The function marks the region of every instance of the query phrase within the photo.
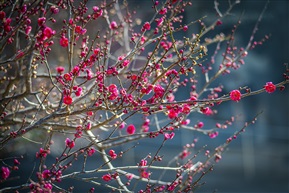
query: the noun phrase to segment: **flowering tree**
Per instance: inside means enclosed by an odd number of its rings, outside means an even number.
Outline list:
[[[201,179],[222,157],[222,152],[246,127],[255,122],[257,116],[253,118],[224,142],[211,151],[205,147],[195,153],[194,147],[197,139],[188,144],[169,161],[165,161],[166,155],[161,152],[166,149],[165,143],[172,140],[184,129],[213,138],[234,122],[235,117],[231,117],[224,123],[217,123],[214,128],[204,129],[205,122],[195,120],[192,115],[199,113],[205,116],[213,116],[217,114],[217,108],[225,102],[241,102],[242,98],[266,92],[273,93],[278,89],[284,91],[285,85],[289,83],[288,68],[284,74],[284,81],[275,84],[269,81],[259,90],[253,91],[248,87],[237,88],[228,93],[224,93],[222,83],[214,84],[220,76],[224,76],[244,65],[248,52],[268,39],[268,35],[261,40],[254,40],[263,12],[258,20],[250,38],[244,47],[235,44],[234,37],[240,22],[234,25],[230,34],[217,34],[212,38],[204,37],[208,33],[224,23],[222,21],[239,1],[230,4],[226,12],[221,12],[215,1],[216,21],[208,25],[204,23],[202,17],[187,23],[183,21],[185,13],[193,3],[179,0],[152,1],[153,14],[149,20],[135,20],[137,12],[124,1],[120,2],[116,0],[99,2],[79,1],[44,1],[30,0],[1,3],[0,19],[1,69],[0,127],[1,131],[0,142],[1,151],[6,152],[12,144],[19,143],[23,145],[33,144],[37,146],[35,168],[29,175],[26,183],[18,184],[16,179],[11,186],[5,185],[6,181],[12,181],[14,172],[22,167],[20,163],[26,157],[22,155],[15,155],[1,158],[1,183],[5,186],[0,191],[11,191],[27,189],[33,192],[71,192],[74,185],[68,180],[75,180],[90,184],[91,188],[86,191],[92,192],[102,186],[108,191],[131,192],[188,192],[193,191],[202,184]],[[141,140],[152,140],[155,138],[159,141],[156,152],[142,152],[145,156],[132,165],[120,164],[127,153],[138,147]],[[208,55],[208,45],[216,46],[213,55]],[[222,56],[221,64],[215,61],[216,56]],[[120,151],[118,147],[126,144],[127,149]],[[181,36],[189,31],[193,32],[186,37]],[[61,144],[53,142],[64,139]],[[92,168],[88,168],[89,163],[94,163]],[[221,47],[225,47],[225,52],[221,52]],[[49,162],[47,158],[53,158],[53,162]]]

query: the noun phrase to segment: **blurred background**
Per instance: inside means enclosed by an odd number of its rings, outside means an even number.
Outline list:
[[[246,121],[250,121],[259,112],[263,111],[255,124],[248,127],[244,133],[231,143],[227,151],[222,154],[223,159],[214,166],[214,170],[206,175],[202,180],[205,184],[196,191],[202,193],[212,192],[227,193],[227,192],[262,193],[268,192],[281,193],[289,192],[289,88],[282,92],[278,91],[271,94],[264,93],[246,98],[239,102],[228,102],[220,105],[216,116],[211,117],[193,114],[192,121],[202,120],[206,125],[207,130],[214,127],[216,122],[222,123],[234,116],[238,116],[238,120],[228,130],[223,130],[217,138],[211,139],[203,135],[184,130],[180,131],[174,140],[168,142],[162,151],[167,161],[174,155],[181,151],[183,145],[190,143],[196,138],[200,140],[196,145],[196,151],[204,145],[215,147],[225,142],[227,138],[242,127]],[[230,74],[216,80],[217,84],[222,82],[225,93],[242,86],[247,86],[253,90],[261,89],[265,83],[271,81],[275,83],[283,81],[282,75],[285,70],[284,63],[289,63],[289,0],[275,0],[270,2],[259,26],[255,39],[259,41],[266,35],[270,35],[270,39],[250,52],[245,59],[245,65]],[[236,33],[236,45],[246,47],[258,18],[266,4],[266,0],[242,0],[239,4],[234,7],[229,17],[225,18],[222,25],[217,27],[212,33],[208,33],[205,37],[212,37],[221,32],[228,34],[241,17],[242,22]],[[184,23],[196,20],[203,16],[207,16],[203,21],[208,25],[216,20],[216,13],[213,0],[193,0],[191,5],[185,13]],[[139,146],[126,154],[119,165],[133,165],[145,156],[148,151],[154,153],[159,146],[159,140],[143,140]],[[27,175],[26,180],[36,166],[35,161],[35,154],[29,154],[30,151],[35,152],[33,147],[18,147],[20,151],[26,158],[19,175]],[[145,21],[151,19],[151,0],[128,0],[130,6],[137,10],[137,16]],[[75,192],[86,192],[92,185],[75,186]],[[219,1],[221,11],[225,11],[229,5],[229,0]],[[184,35],[189,36],[199,30],[196,25],[189,29]],[[59,138],[54,144],[63,144],[63,139]],[[213,52],[215,47],[211,46],[208,51],[210,56]],[[216,64],[220,63],[222,59],[220,55],[216,59]],[[124,145],[118,149],[126,150],[129,146]],[[99,192],[107,192],[107,189],[95,189]],[[10,181],[3,185],[13,185],[14,181]],[[80,165],[75,165],[74,169],[83,167]],[[90,1],[91,5],[95,5],[95,1]],[[178,93],[179,97],[185,93]],[[93,166],[87,164],[88,168]]]

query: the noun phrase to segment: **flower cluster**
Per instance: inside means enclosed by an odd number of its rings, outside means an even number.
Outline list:
[[[245,47],[239,47],[234,40],[240,22],[227,34],[221,33],[206,39],[207,32],[214,32],[227,23],[224,16],[229,14],[236,3],[230,4],[224,15],[215,4],[217,15],[214,22],[210,23],[203,19],[189,21],[185,16],[193,2],[177,0],[152,1],[151,9],[146,10],[150,18],[145,20],[139,19],[137,11],[131,11],[130,5],[125,1],[34,1],[0,1],[0,14],[0,83],[3,88],[0,92],[0,151],[11,150],[8,157],[1,158],[1,181],[14,180],[14,170],[22,169],[20,163],[13,155],[18,153],[17,148],[19,143],[36,157],[29,184],[18,184],[14,187],[6,187],[16,192],[18,187],[30,189],[31,192],[72,192],[74,187],[79,191],[83,184],[90,182],[91,188],[81,192],[92,192],[102,185],[110,191],[129,192],[135,191],[144,192],[192,192],[199,187],[203,176],[215,162],[221,161],[223,153],[228,145],[251,124],[256,121],[247,122],[241,130],[224,140],[224,144],[217,147],[204,146],[200,151],[195,149],[197,140],[190,137],[188,142],[176,152],[169,148],[182,136],[182,132],[192,132],[192,136],[205,135],[208,144],[223,134],[223,130],[228,129],[234,122],[234,116],[223,122],[207,123],[206,120],[217,115],[223,103],[230,101],[242,102],[243,98],[264,92],[271,93],[276,92],[277,88],[282,91],[289,82],[288,67],[283,75],[284,81],[275,84],[268,82],[261,88],[255,91],[246,86],[227,91],[227,85],[219,81],[221,76],[226,77],[233,70],[237,70],[244,65],[249,51],[268,40],[267,35],[261,42],[255,41],[255,30]],[[216,47],[213,56],[209,56],[208,48]],[[70,179],[78,179],[80,184],[73,184]],[[217,57],[221,57],[220,63],[215,62]],[[62,182],[69,182],[69,187]],[[144,145],[149,144],[149,148]]]

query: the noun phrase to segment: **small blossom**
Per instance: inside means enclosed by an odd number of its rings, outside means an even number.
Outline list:
[[[86,113],[88,116],[92,116],[94,114],[93,111],[89,111]]]
[[[132,124],[130,125],[128,125],[127,130],[126,130],[129,135],[130,135],[134,134],[136,129],[134,125]]]
[[[10,171],[8,167],[2,167],[1,170],[2,174],[1,175],[4,180],[6,180],[9,176],[10,175]]]
[[[143,178],[148,179],[150,174],[150,173],[144,170],[142,171],[141,172],[141,178]]]
[[[222,21],[220,20],[219,19],[216,23],[217,26],[222,25]]]
[[[72,148],[75,146],[75,142],[72,140],[68,138],[66,138],[65,143],[67,147]]]
[[[86,126],[86,130],[90,130],[92,126],[91,122],[88,122]]]
[[[203,108],[201,108],[201,112],[206,115],[208,115],[208,116],[213,114],[213,112],[211,108],[207,107]]]
[[[80,87],[79,86],[75,92],[75,94],[77,97],[81,96],[82,92],[82,88]]]
[[[60,46],[65,47],[67,47],[69,42],[68,40],[69,39],[63,36],[61,37],[59,42]]]
[[[109,150],[109,154],[112,159],[116,159],[117,157],[117,155],[114,150]]]
[[[188,104],[184,104],[182,109],[182,113],[189,114],[190,112],[190,106]]]
[[[56,32],[49,27],[45,27],[43,31],[43,37],[44,35],[43,39],[45,40],[51,38]]]
[[[148,30],[152,29],[151,28],[151,26],[149,22],[145,22],[145,24],[143,26],[143,31]]]
[[[168,134],[170,133],[165,133],[164,136],[165,141],[166,140],[170,139],[174,139],[173,138],[175,134],[173,131],[172,133]]]
[[[223,157],[219,154],[216,154],[215,156],[215,160],[214,158],[215,162],[219,162],[222,158]]]
[[[164,22],[163,18],[159,18],[155,20],[157,23],[158,28],[161,24],[162,26],[163,20]]]
[[[183,27],[183,31],[187,31],[188,30],[188,26],[187,25]]]
[[[87,151],[88,156],[91,156],[97,151],[93,148],[89,148]]]
[[[231,100],[236,101],[237,101],[237,102],[241,100],[241,94],[239,90],[233,90],[230,92],[230,96]]]
[[[51,152],[49,150],[45,150],[42,148],[40,148],[39,152],[36,152],[36,158],[40,158],[44,157],[44,159],[47,155],[48,154]]]
[[[197,127],[198,128],[200,129],[201,128],[205,125],[204,124],[203,122],[198,122]]]
[[[131,60],[124,60],[123,63],[124,68],[125,67],[129,65],[130,61]]]
[[[57,66],[59,67],[56,67],[56,71],[60,74],[62,74],[64,72],[65,68],[61,66]]]
[[[102,176],[102,179],[107,182],[109,182],[112,178],[110,174],[106,174]]]
[[[32,29],[32,27],[31,26],[27,26],[25,29],[25,34],[28,35],[29,35]]]
[[[123,129],[125,127],[125,123],[123,122],[121,122],[119,126],[119,129]]]
[[[75,138],[80,138],[82,136],[82,132],[83,131],[79,130],[77,131],[76,131],[75,135],[74,133]]]
[[[14,165],[20,165],[20,162],[16,159],[14,159]]]
[[[78,75],[80,70],[81,69],[77,66],[76,66],[72,69],[72,73],[75,75]]]
[[[264,87],[267,93],[272,93],[276,90],[276,86],[271,82],[267,82],[265,86]]]
[[[168,117],[171,119],[173,119],[177,117],[178,115],[178,114],[174,109],[170,109],[168,113]]]
[[[184,120],[180,123],[183,125],[188,125],[190,123],[190,119],[185,119],[187,120]]]
[[[67,74],[63,74],[65,75],[63,76],[66,81],[71,81],[72,79],[71,75],[69,73],[65,73]]]
[[[114,30],[118,28],[116,27],[118,27],[116,22],[114,21],[113,20],[110,24],[110,29]]]
[[[158,12],[163,15],[167,13],[167,9],[165,8],[163,8]]]
[[[0,11],[0,20],[2,20],[6,17],[6,13],[4,11]]]
[[[46,189],[52,190],[52,185],[49,183],[45,183],[43,187]]]
[[[85,34],[87,30],[86,29],[81,27],[82,26],[76,26],[75,28],[75,32],[78,34],[84,35]]]
[[[57,14],[59,11],[59,9],[55,6],[54,5],[50,7],[50,9],[53,14]]]
[[[142,159],[139,164],[139,166],[146,166],[147,164],[147,160]]]
[[[133,178],[134,174],[128,173],[127,172],[126,177],[128,180],[134,179]]]
[[[98,55],[100,51],[100,48],[95,48],[93,51],[95,55]]]
[[[214,132],[212,132],[208,134],[210,138],[216,138],[217,137],[219,133],[216,131]]]
[[[67,95],[68,96],[64,96],[63,101],[64,104],[68,105],[72,104],[73,100],[71,96]]]
[[[185,159],[186,157],[190,155],[190,152],[186,149],[185,148],[179,156],[181,159]]]
[[[41,17],[40,19],[39,17],[37,21],[39,26],[41,26],[46,22],[46,18],[45,17]]]
[[[103,10],[96,6],[92,6],[94,7],[92,8],[94,12],[92,15],[93,19],[97,19],[98,17],[102,16],[103,12]]]
[[[42,173],[42,177],[46,179],[50,177],[51,175],[51,174],[50,170],[44,170]]]

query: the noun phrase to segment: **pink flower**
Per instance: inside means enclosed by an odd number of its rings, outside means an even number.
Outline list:
[[[126,178],[129,180],[133,179],[134,174],[128,173],[127,175],[126,173]]]
[[[123,63],[124,68],[125,67],[129,65],[130,61],[131,60],[124,60]]]
[[[183,27],[183,31],[187,31],[188,30],[188,26],[187,25]]]
[[[91,156],[97,151],[93,148],[89,148],[87,151],[88,156]]]
[[[65,143],[67,147],[72,148],[75,146],[75,142],[72,140],[68,138],[66,138]]]
[[[112,159],[116,159],[117,157],[117,155],[114,150],[109,150],[109,154]]]
[[[215,156],[215,160],[214,158],[215,162],[219,162],[222,158],[223,157],[219,154],[216,154]]]
[[[158,26],[162,25],[163,21],[163,18],[157,18],[155,21],[157,22],[157,26]]]
[[[239,90],[233,90],[230,92],[230,96],[231,100],[236,101],[237,101],[237,102],[241,100],[241,94]]]
[[[98,55],[100,51],[100,48],[95,48],[93,51],[95,55]]]
[[[65,68],[61,66],[57,66],[59,67],[56,67],[56,71],[60,74],[62,74],[64,72]]]
[[[216,23],[217,26],[222,25],[222,21],[220,20],[219,19]]]
[[[181,159],[185,159],[186,157],[190,155],[190,152],[186,149],[185,148],[179,156]]]
[[[56,32],[49,27],[45,27],[43,31],[43,34],[44,38],[43,39],[45,40],[51,38],[55,33]]]
[[[10,173],[10,171],[8,167],[2,167],[1,170],[2,174],[1,174],[3,179],[5,180],[9,177]]]
[[[0,11],[0,20],[2,20],[6,17],[6,13],[4,11]]]
[[[47,179],[48,178],[52,175],[51,174],[50,170],[44,170],[42,173],[42,177]]]
[[[173,119],[177,117],[178,115],[178,114],[174,109],[170,109],[168,113],[168,117],[171,119]]]
[[[128,125],[127,130],[126,130],[129,135],[130,135],[134,134],[136,129],[134,125],[132,124],[130,125]]]
[[[265,86],[264,87],[267,93],[272,93],[276,90],[276,86],[271,82],[267,82]]]
[[[208,115],[208,116],[213,114],[212,108],[211,110],[210,107],[204,107],[206,108],[201,108],[201,112],[206,115]]]
[[[143,26],[143,31],[148,30],[152,29],[151,28],[151,26],[149,22],[145,22],[145,24]]]
[[[170,139],[174,139],[173,138],[175,134],[173,131],[172,133],[168,134],[170,133],[165,133],[164,136],[165,141],[166,140]]]
[[[14,159],[14,165],[20,165],[20,162],[16,159]]]
[[[92,126],[91,122],[88,122],[86,126],[86,130],[90,130]]]
[[[117,86],[115,84],[111,84],[108,88],[110,94],[109,97],[110,100],[115,100],[117,97],[119,93],[118,89],[117,91]]]
[[[59,42],[62,47],[67,47],[69,42],[68,39],[69,38],[67,38],[63,36],[61,37]]]
[[[203,127],[204,125],[204,123],[203,122],[199,122],[197,125],[197,129],[198,127],[199,129]]]
[[[59,9],[55,6],[54,5],[50,7],[50,11],[54,14],[57,14],[59,11]]]
[[[94,7],[92,8],[94,12],[92,15],[93,17],[93,19],[97,19],[98,17],[102,16],[103,12],[103,10],[96,6],[92,6]]]
[[[188,104],[184,104],[182,109],[182,113],[189,114],[190,112],[190,106]]]
[[[110,25],[110,29],[114,30],[118,28],[116,27],[118,27],[116,22],[114,21],[112,21]]]
[[[208,134],[210,138],[216,138],[217,137],[219,133],[216,131],[214,132],[212,132]]]
[[[45,150],[42,148],[40,148],[39,152],[36,152],[36,158],[40,158],[44,157],[44,159],[47,155],[48,154],[51,152],[49,150]]]
[[[41,17],[40,19],[39,17],[37,21],[39,26],[41,26],[46,22],[46,18],[45,17]]]
[[[67,73],[63,75],[64,79],[67,81],[71,81],[72,79],[71,75],[68,73]]]
[[[147,164],[147,160],[142,159],[139,164],[139,166],[146,166]]]
[[[32,27],[31,26],[27,26],[25,29],[25,34],[28,35],[29,35],[32,29]]]
[[[148,179],[150,174],[150,173],[144,170],[142,171],[141,172],[141,178],[143,178]]]
[[[79,34],[84,35],[85,34],[87,30],[86,29],[81,27],[82,26],[76,26],[75,31],[78,35]]]
[[[110,174],[106,174],[102,176],[102,179],[107,182],[111,180],[112,179]]]
[[[123,129],[125,127],[125,123],[123,122],[121,122],[120,126],[119,124],[119,129]]]
[[[64,96],[63,101],[64,104],[68,105],[72,104],[73,100],[71,96],[67,95],[68,96]]]
[[[167,13],[167,9],[165,8],[163,8],[158,12],[163,15]]]
[[[78,98],[82,93],[82,88],[80,87],[79,86],[75,92],[75,94]]]
[[[49,183],[45,183],[43,187],[46,189],[52,190],[52,185]]]

